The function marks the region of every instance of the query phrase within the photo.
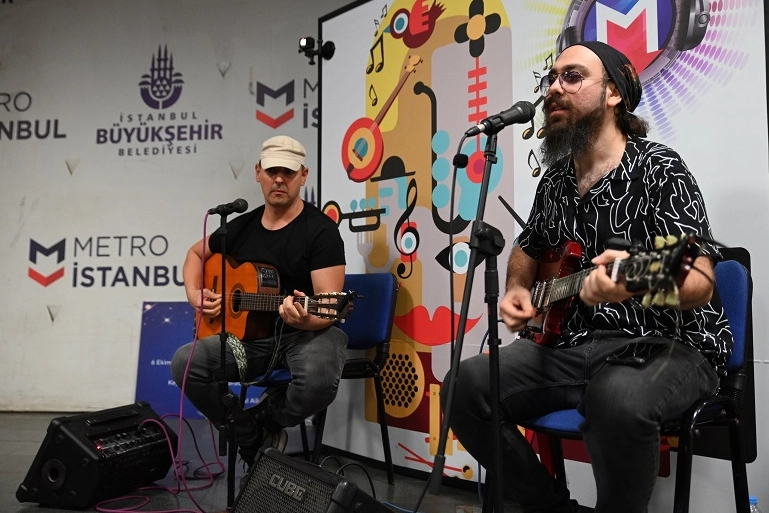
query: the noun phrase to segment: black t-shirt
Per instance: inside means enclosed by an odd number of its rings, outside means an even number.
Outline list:
[[[282,294],[291,295],[295,289],[310,295],[314,295],[310,273],[315,270],[345,264],[344,244],[336,224],[326,215],[314,206],[305,202],[303,211],[286,226],[277,230],[268,230],[262,224],[264,205],[233,219],[227,223],[226,253],[239,263],[249,262],[271,265],[278,270]],[[212,234],[209,240],[209,248],[216,253],[221,253],[221,228]]]

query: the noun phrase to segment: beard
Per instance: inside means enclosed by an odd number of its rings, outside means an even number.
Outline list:
[[[591,150],[601,128],[605,111],[603,105],[605,101],[605,92],[604,96],[594,109],[576,120],[567,119],[560,126],[548,124],[546,116],[543,128],[544,138],[540,150],[543,164],[548,167],[552,166],[557,161],[571,155],[574,159],[585,155]],[[550,104],[545,104],[546,112]],[[557,100],[551,100],[552,104]]]

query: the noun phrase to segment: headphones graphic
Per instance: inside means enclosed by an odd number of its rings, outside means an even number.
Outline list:
[[[708,10],[708,0],[674,0],[675,24],[663,54],[671,57],[669,49],[675,53],[693,49],[701,43],[705,35],[710,19],[710,14]],[[589,15],[595,7],[596,0],[576,0],[571,3],[563,25],[562,31],[557,40],[557,52],[559,53],[567,47],[578,42],[582,41],[582,35]]]

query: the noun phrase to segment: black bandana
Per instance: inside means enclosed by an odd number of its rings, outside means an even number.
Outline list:
[[[631,62],[624,54],[612,47],[600,41],[584,41],[574,44],[587,47],[597,55],[602,62],[610,79],[614,82],[624,102],[628,112],[633,112],[640,102],[642,94],[642,87],[637,73]]]

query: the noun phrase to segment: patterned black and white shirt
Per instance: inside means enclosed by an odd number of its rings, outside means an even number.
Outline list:
[[[591,266],[590,260],[604,251],[606,241],[612,237],[640,243],[651,251],[655,235],[697,234],[711,238],[710,227],[699,187],[680,156],[673,150],[661,144],[637,138],[629,138],[619,166],[596,183],[584,197],[579,197],[573,161],[569,158],[559,161],[545,172],[538,186],[534,203],[527,224],[517,241],[530,257],[538,260],[546,250],[559,248],[569,241],[576,241],[583,247],[582,265],[583,270]],[[731,331],[719,299],[714,293],[714,300],[702,307],[684,311],[663,307],[640,308],[635,297],[621,303],[604,303],[591,307],[578,300],[573,302],[563,321],[562,334],[557,346],[576,346],[593,330],[621,330],[633,336],[661,336],[681,341],[701,351],[718,373],[722,373],[733,343]],[[719,254],[714,246],[703,244],[702,253],[718,258]]]

